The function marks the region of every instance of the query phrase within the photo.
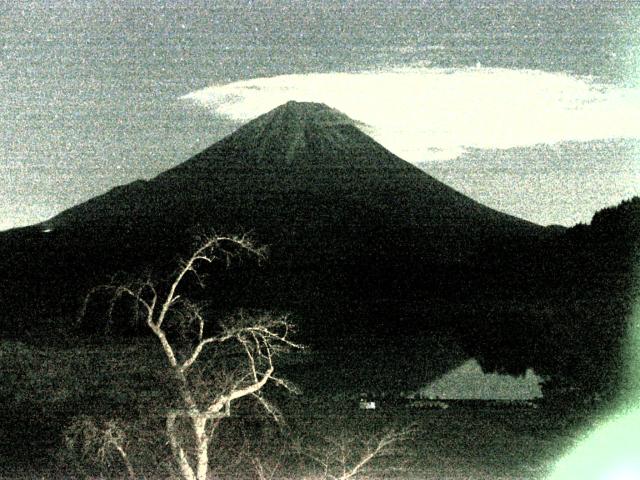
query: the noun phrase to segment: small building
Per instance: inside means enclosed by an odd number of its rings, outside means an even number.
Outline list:
[[[359,409],[362,410],[375,410],[376,408],[376,402],[374,401],[369,400],[365,399],[361,399],[359,403]]]

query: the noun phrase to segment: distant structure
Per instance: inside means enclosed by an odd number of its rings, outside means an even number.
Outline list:
[[[376,403],[375,401],[371,401],[361,400],[359,404],[359,408],[362,410],[375,410],[376,408]]]
[[[366,395],[361,395],[359,403],[359,409],[362,410],[375,410],[376,408],[376,402],[372,400],[368,399]]]
[[[421,399],[419,400],[412,400],[409,405],[412,409],[429,409],[444,410],[449,408],[449,404],[443,401],[439,400],[427,400]]]
[[[542,379],[529,368],[523,377],[519,377],[503,374],[483,372],[481,366],[475,359],[471,359],[417,392],[420,399],[437,400],[501,400],[505,401],[518,400],[530,400],[537,399],[542,397],[541,385]]]

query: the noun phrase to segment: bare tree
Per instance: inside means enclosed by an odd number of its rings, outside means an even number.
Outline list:
[[[364,470],[374,459],[393,454],[400,443],[409,440],[415,432],[414,427],[408,427],[398,430],[390,430],[383,434],[363,440],[355,438],[326,438],[323,446],[305,447],[298,447],[299,453],[313,461],[322,471],[321,475],[312,478],[319,480],[348,480],[360,477]]]
[[[117,454],[126,468],[129,478],[133,480],[137,478],[137,476],[126,451],[126,435],[123,428],[116,421],[112,420],[105,422],[101,425],[92,418],[87,416],[80,416],[75,419],[65,432],[65,442],[68,448],[73,449],[80,448],[82,458],[95,457],[103,463],[110,464],[112,455]]]
[[[153,281],[149,278],[103,285],[95,288],[87,295],[80,317],[85,317],[87,305],[93,295],[100,291],[107,292],[110,298],[109,315],[113,314],[115,305],[122,299],[129,298],[136,307],[136,313],[157,340],[166,361],[167,372],[174,380],[177,386],[178,408],[167,408],[165,428],[174,461],[181,477],[186,480],[206,480],[209,468],[209,447],[212,433],[222,418],[230,415],[232,403],[247,396],[258,401],[273,418],[280,420],[278,410],[260,393],[269,382],[291,389],[290,385],[275,375],[275,358],[283,352],[302,347],[290,339],[292,328],[287,316],[270,314],[248,315],[241,311],[213,328],[207,323],[203,306],[187,299],[183,291],[185,284],[193,280],[203,287],[202,265],[220,261],[229,263],[234,256],[246,253],[262,258],[265,252],[245,237],[225,236],[211,236],[201,241],[188,258],[180,261],[177,270],[164,282]],[[227,366],[219,352],[233,346],[242,355],[234,359],[231,370],[220,374]],[[207,364],[212,368],[195,368]]]

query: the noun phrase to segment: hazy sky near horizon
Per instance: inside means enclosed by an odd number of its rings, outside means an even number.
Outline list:
[[[490,206],[543,224],[587,222],[594,211],[640,192],[640,50],[638,2],[578,1],[354,1],[122,1],[42,0],[0,4],[0,229],[36,223],[120,184],[151,177],[183,161],[230,132],[241,123],[289,99],[322,101],[365,123],[367,132],[388,148],[466,194]]]

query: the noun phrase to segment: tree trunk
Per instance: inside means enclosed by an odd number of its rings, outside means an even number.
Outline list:
[[[131,480],[135,480],[137,478],[134,470],[130,462],[126,453],[123,448],[119,445],[115,445],[115,447],[120,454],[126,467],[129,477]]]
[[[169,413],[167,417],[166,428],[167,426],[167,433],[174,458],[180,470],[181,475],[184,480],[199,480],[194,473],[194,472],[180,443],[175,430],[175,423],[177,416],[175,413]]]
[[[208,447],[209,439],[206,432],[207,418],[206,416],[202,414],[192,417],[192,418],[196,440],[197,475],[197,480],[206,480],[208,471]]]

